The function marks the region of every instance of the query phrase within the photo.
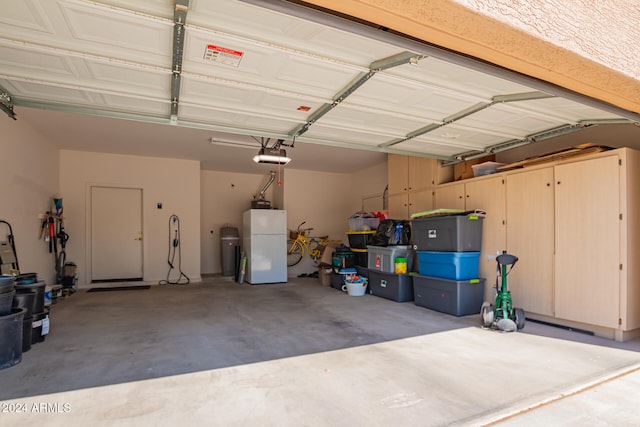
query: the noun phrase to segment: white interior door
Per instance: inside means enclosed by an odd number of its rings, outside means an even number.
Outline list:
[[[91,188],[91,261],[92,281],[142,280],[143,275],[142,262],[142,190],[129,188],[99,187]]]

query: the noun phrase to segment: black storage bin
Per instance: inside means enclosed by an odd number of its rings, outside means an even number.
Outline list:
[[[352,249],[352,251],[354,255],[354,267],[367,267],[368,265],[368,250],[366,249]]]
[[[370,231],[350,231],[346,233],[348,237],[349,245],[350,249],[366,249],[372,238],[376,234],[376,230]]]
[[[368,278],[369,276],[369,271],[365,264],[365,266],[356,265],[355,267],[358,275],[362,277]]]
[[[412,301],[414,298],[413,279],[412,275],[406,274],[400,274],[386,273],[373,270],[369,270],[369,292],[373,295],[377,296],[398,302],[403,302]]]
[[[410,245],[412,233],[411,226],[411,222],[406,220],[400,220],[386,219],[381,221],[375,234],[371,237],[369,245],[372,246],[383,246],[406,245]]]
[[[331,287],[342,291],[342,287],[345,283],[345,276],[352,274],[357,274],[357,270],[354,268],[337,268],[333,267],[331,274]]]
[[[353,268],[355,264],[355,254],[351,251],[337,251],[337,250],[333,253],[332,260],[332,266],[338,268]]]

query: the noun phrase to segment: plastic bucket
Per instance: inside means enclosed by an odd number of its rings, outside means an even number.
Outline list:
[[[13,302],[14,296],[16,292],[13,290],[11,291],[0,294],[0,316],[4,316],[11,313],[12,304]]]
[[[19,274],[16,278],[16,284],[32,284],[37,282],[37,273],[22,273],[24,274]]]
[[[17,308],[11,310],[10,314],[4,316],[0,316],[0,370],[16,365],[22,360],[22,348],[23,324],[25,308]]]
[[[44,296],[46,283],[43,281],[39,281],[31,284],[16,284],[15,289],[18,293],[24,292],[35,291],[36,295],[33,309],[33,313],[40,313],[44,311]]]
[[[33,314],[32,329],[32,336],[31,343],[34,344],[39,343],[44,341],[46,336],[48,332],[48,324],[49,320],[48,316],[48,312],[42,312]]]
[[[365,295],[366,290],[367,286],[367,282],[362,280],[357,281],[346,281],[342,288],[342,290],[347,292],[349,296],[361,296]]]
[[[15,280],[12,276],[0,276],[0,294],[10,292],[14,290]]]
[[[27,310],[25,314],[25,318],[31,318],[34,311],[35,301],[37,294],[35,291],[28,290],[30,291],[19,291],[15,293],[13,300],[13,307],[24,308]]]

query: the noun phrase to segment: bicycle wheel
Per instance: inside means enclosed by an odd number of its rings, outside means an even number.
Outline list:
[[[311,238],[308,245],[309,253],[310,256],[314,262],[315,263],[316,263],[321,254],[320,245],[320,241],[314,238]]]
[[[301,261],[303,254],[302,248],[297,240],[288,240],[287,245],[288,250],[287,253],[287,266],[291,267],[297,264]]]

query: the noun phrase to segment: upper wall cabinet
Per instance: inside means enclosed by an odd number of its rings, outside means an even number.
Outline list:
[[[395,219],[409,219],[411,214],[433,209],[432,190],[435,185],[450,181],[453,176],[452,167],[441,167],[438,160],[432,158],[408,156],[395,154],[388,154],[388,178],[389,212],[391,217]]]

